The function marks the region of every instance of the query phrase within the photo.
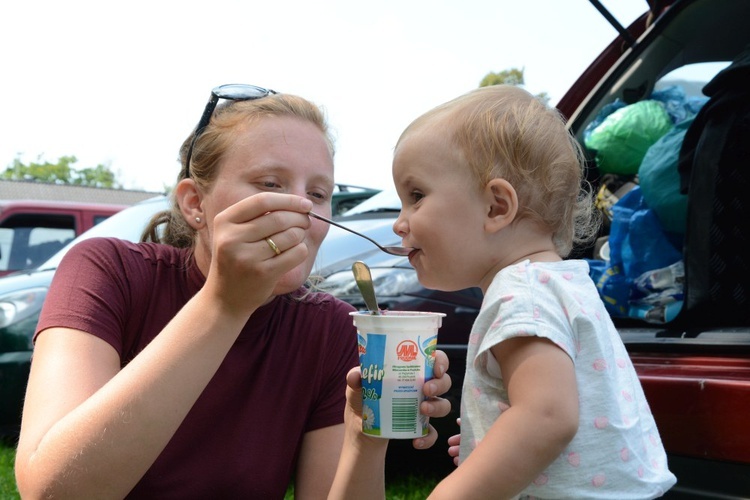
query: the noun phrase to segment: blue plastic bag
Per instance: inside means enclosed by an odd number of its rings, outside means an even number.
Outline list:
[[[665,233],[654,211],[646,205],[640,187],[636,187],[623,196],[612,208],[613,214],[609,238],[609,261],[605,267],[590,264],[592,280],[594,279],[607,309],[611,315],[618,317],[626,317],[630,315],[631,301],[643,299],[643,293],[636,288],[636,281],[650,271],[668,267],[682,259],[682,254]]]
[[[683,88],[677,85],[673,85],[659,90],[656,90],[651,94],[650,99],[656,100],[662,103],[673,122],[677,124],[687,119],[694,118],[701,107],[709,98],[702,96],[687,97]]]

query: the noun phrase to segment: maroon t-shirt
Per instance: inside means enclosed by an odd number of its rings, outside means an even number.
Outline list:
[[[282,498],[293,474],[303,435],[309,431],[342,423],[345,400],[345,373],[358,363],[355,331],[349,314],[353,307],[325,293],[312,293],[300,299],[302,289],[291,296],[280,296],[254,313],[217,372],[158,459],[129,495],[134,498]],[[66,327],[84,331],[106,340],[120,353],[123,366],[137,355],[204,284],[205,279],[186,250],[155,244],[136,244],[115,239],[96,238],[83,241],[68,252],[55,274],[38,323],[36,336],[49,327]]]

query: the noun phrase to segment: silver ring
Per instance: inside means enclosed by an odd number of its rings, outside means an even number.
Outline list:
[[[269,246],[274,252],[276,255],[280,255],[282,253],[281,251],[275,243],[270,237],[266,237],[265,240]]]

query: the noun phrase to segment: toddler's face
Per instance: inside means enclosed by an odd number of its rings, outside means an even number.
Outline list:
[[[483,227],[486,211],[482,197],[460,151],[449,143],[439,129],[440,128],[419,128],[410,132],[399,143],[395,152],[392,171],[396,188],[402,204],[402,210],[394,226],[394,232],[402,237],[403,245],[417,249],[409,257],[410,263],[415,267],[420,281],[425,287],[442,290],[457,290],[477,285],[483,273],[479,267],[481,250],[485,247],[483,240]]]

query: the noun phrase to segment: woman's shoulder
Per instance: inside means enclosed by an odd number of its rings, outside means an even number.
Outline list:
[[[155,243],[139,243],[112,237],[93,237],[79,242],[68,252],[74,256],[95,256],[99,258],[115,258],[124,261],[136,258],[140,260],[154,260],[175,263],[182,263],[187,253],[187,249],[181,249],[167,245]]]
[[[132,249],[147,245],[151,245],[153,244],[138,243],[114,237],[93,237],[91,238],[83,239],[73,246],[70,251],[76,251],[80,252],[91,251],[122,251],[126,249]]]

